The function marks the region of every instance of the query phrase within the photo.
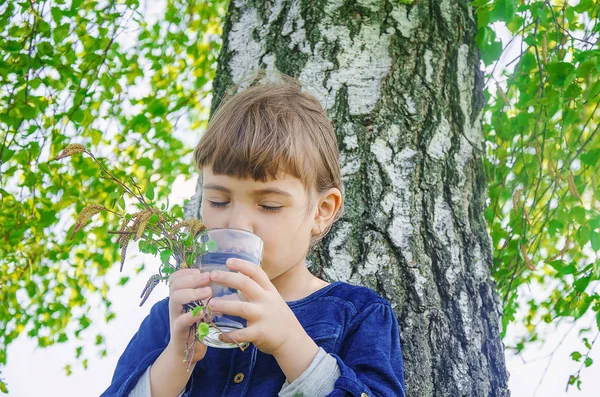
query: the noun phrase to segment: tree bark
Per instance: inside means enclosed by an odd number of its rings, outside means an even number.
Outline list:
[[[320,99],[336,127],[341,154],[346,213],[310,257],[311,271],[327,280],[340,280],[373,288],[392,303],[400,324],[408,396],[509,396],[503,346],[500,336],[500,304],[490,274],[492,248],[484,217],[487,193],[482,164],[484,152],[481,123],[484,101],[479,49],[475,45],[476,23],[470,1],[435,0],[427,2],[380,0],[238,0],[230,3],[214,87],[213,112],[228,88],[235,84],[247,85],[246,78],[259,67],[278,70],[299,79],[308,91]],[[186,208],[186,216],[199,217],[199,191]]]

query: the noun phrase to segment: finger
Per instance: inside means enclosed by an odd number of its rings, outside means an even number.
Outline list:
[[[254,304],[247,302],[228,300],[224,300],[219,298],[215,298],[210,300],[209,305],[213,312],[236,316],[244,318],[251,321],[259,317],[260,312],[258,306]]]
[[[227,260],[226,264],[229,269],[237,271],[249,277],[265,290],[271,290],[275,289],[268,276],[261,267],[251,262],[240,259],[235,258],[231,258]]]
[[[205,286],[210,283],[210,279],[207,273],[202,273],[196,269],[182,269],[175,272],[169,277],[169,283],[171,292],[172,291],[180,289],[184,289],[195,288]]]
[[[208,287],[201,287],[203,288],[181,289],[172,291],[170,295],[170,303],[175,307],[182,306],[196,301],[201,300],[207,299],[212,296],[212,288]]]
[[[205,313],[201,310],[195,317],[191,311],[185,313],[178,317],[175,321],[175,326],[178,331],[188,331],[189,327],[196,323],[200,322],[205,316]]]
[[[242,343],[253,342],[255,338],[254,337],[254,331],[249,328],[242,329],[226,333],[219,334],[219,339],[224,342],[229,343],[234,343],[236,342],[242,344]]]
[[[239,290],[244,294],[244,296],[250,300],[255,300],[260,298],[264,293],[264,289],[259,286],[253,279],[241,273],[215,270],[210,273],[211,280],[216,283],[222,285]]]

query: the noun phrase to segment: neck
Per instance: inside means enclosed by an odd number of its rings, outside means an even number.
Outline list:
[[[306,265],[305,258],[304,258],[285,272],[275,277],[271,281],[285,301],[292,301],[301,299],[329,284],[311,274]]]

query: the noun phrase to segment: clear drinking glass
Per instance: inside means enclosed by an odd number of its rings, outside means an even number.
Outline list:
[[[230,271],[225,264],[228,258],[239,258],[261,266],[261,262],[263,250],[263,242],[256,234],[240,229],[220,228],[205,231],[199,238],[207,251],[196,259],[196,266],[202,272],[210,272],[214,270]],[[239,347],[234,343],[222,342],[219,338],[221,331],[225,333],[246,327],[246,319],[239,317],[214,312],[212,321],[218,328],[211,326],[208,334],[203,338],[202,343],[208,346],[219,348],[234,348]],[[211,283],[213,294],[211,299],[245,300],[238,290],[222,285]]]

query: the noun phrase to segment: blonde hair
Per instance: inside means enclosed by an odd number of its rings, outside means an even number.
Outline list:
[[[203,167],[212,166],[212,172],[216,175],[225,175],[241,178],[251,178],[257,181],[266,181],[287,173],[301,180],[307,191],[324,192],[331,188],[343,189],[339,163],[339,152],[334,128],[325,111],[317,99],[308,93],[302,92],[299,84],[291,82],[289,77],[285,83],[269,83],[256,85],[224,98],[209,122],[208,127],[194,151],[194,157],[197,168],[201,171]],[[310,249],[328,233],[329,228],[312,238]],[[343,202],[331,225],[341,217],[343,210]]]

